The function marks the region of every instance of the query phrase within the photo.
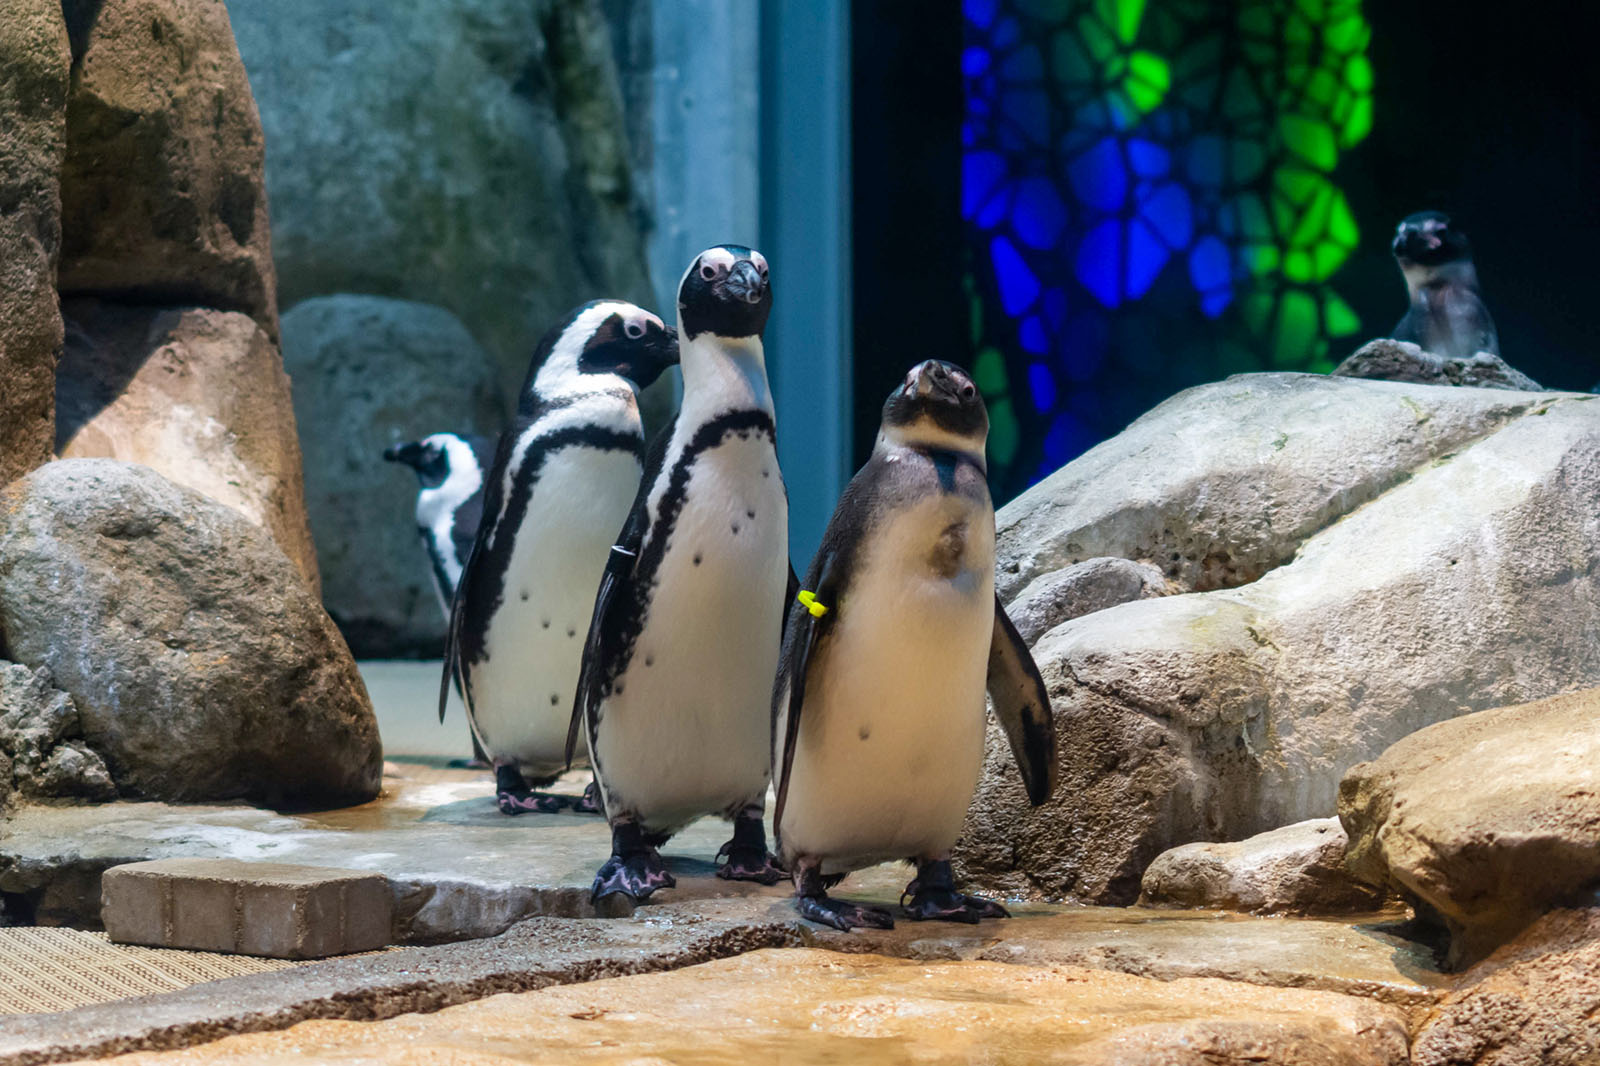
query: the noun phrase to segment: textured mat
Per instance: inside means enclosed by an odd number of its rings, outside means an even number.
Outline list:
[[[15,927],[0,929],[0,1015],[55,1012],[87,1005],[175,990],[211,980],[277,970],[299,965],[293,961],[111,944],[104,933],[61,928]]]

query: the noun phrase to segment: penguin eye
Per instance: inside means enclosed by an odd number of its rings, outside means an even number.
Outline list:
[[[969,400],[975,396],[975,386],[970,382],[962,385],[959,391],[961,398]]]
[[[717,268],[708,263],[703,263],[700,269],[700,273],[703,278],[708,281],[714,280],[718,274]]]
[[[637,322],[627,322],[624,327],[624,331],[627,337],[635,340],[641,338],[645,332],[644,326]]]

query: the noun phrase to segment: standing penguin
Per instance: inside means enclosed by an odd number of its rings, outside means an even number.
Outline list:
[[[1409,215],[1399,225],[1391,248],[1407,284],[1410,307],[1393,332],[1394,339],[1416,343],[1425,351],[1444,358],[1467,359],[1481,351],[1499,356],[1498,339],[1494,324],[1479,292],[1477,276],[1467,237],[1458,229],[1452,227],[1448,216],[1431,210]]]
[[[596,301],[578,308],[542,338],[519,398],[516,417],[502,436],[485,487],[484,516],[454,600],[439,700],[442,720],[451,677],[457,678],[472,729],[495,767],[498,806],[506,814],[563,809],[571,800],[530,790],[551,783],[569,763],[566,740],[587,621],[612,539],[639,487],[643,438],[637,394],[677,360],[674,334],[654,315],[623,301]]]
[[[984,744],[984,692],[987,687],[1034,805],[1044,802],[1054,785],[1054,730],[1047,693],[1031,655],[995,595],[995,516],[986,481],[987,412],[971,377],[953,364],[930,360],[916,366],[886,402],[874,453],[844,492],[790,614],[773,700],[773,735],[779,784],[774,825],[782,859],[793,874],[801,916],[845,930],[860,926],[893,927],[889,911],[829,899],[825,890],[849,871],[896,858],[919,864],[904,911],[912,919],[940,918],[968,922],[1008,915],[997,903],[956,891],[948,857],[960,831],[980,774]]]
[[[679,284],[678,323],[684,396],[673,426],[653,441],[644,481],[604,572],[589,633],[567,749],[571,752],[582,724],[613,836],[612,855],[595,877],[593,898],[621,893],[639,900],[675,883],[656,849],[678,829],[706,813],[733,819],[734,827],[718,876],[772,884],[783,876],[769,861],[762,818],[770,771],[768,700],[779,649],[789,579],[787,501],[776,454],[773,406],[764,365],[762,334],[772,303],[768,265],[760,252],[725,244],[698,255]]]
[[[434,588],[447,619],[460,577],[475,540],[483,509],[483,484],[494,458],[495,441],[489,437],[443,432],[386,449],[383,458],[412,467],[420,484],[414,512],[418,533],[428,557]]]

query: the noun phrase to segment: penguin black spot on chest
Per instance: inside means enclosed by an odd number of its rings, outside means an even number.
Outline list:
[[[940,578],[953,579],[962,571],[968,544],[968,525],[963,519],[947,524],[938,536],[927,557],[927,562],[931,570]]]

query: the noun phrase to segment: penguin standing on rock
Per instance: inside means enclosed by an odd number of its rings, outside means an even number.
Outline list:
[[[574,803],[568,798],[532,791],[553,781],[571,761],[565,744],[587,621],[612,539],[638,489],[644,442],[637,395],[678,358],[674,334],[655,315],[622,301],[596,301],[578,308],[542,338],[519,398],[516,417],[502,436],[485,486],[484,516],[453,603],[440,696],[441,720],[452,676],[458,682],[473,731],[495,767],[498,806],[505,814],[559,810]]]
[[[825,890],[850,871],[896,858],[919,864],[902,901],[907,918],[967,921],[1008,916],[1000,904],[955,890],[948,854],[957,839],[982,769],[986,687],[1008,737],[1031,802],[1042,804],[1054,787],[1054,728],[1046,689],[1030,654],[995,595],[995,515],[985,479],[986,409],[970,376],[952,364],[930,360],[915,367],[887,400],[873,455],[844,492],[790,614],[772,710],[778,793],[774,827],[782,860],[793,875],[800,915],[845,931],[860,926],[893,927],[889,911],[830,899]]]
[[[1418,344],[1423,350],[1448,359],[1469,359],[1480,351],[1499,356],[1497,331],[1479,292],[1474,262],[1466,236],[1442,212],[1426,211],[1407,216],[1399,225],[1391,248],[1407,284],[1410,307],[1393,332],[1393,339]]]
[[[475,540],[483,509],[483,484],[494,458],[495,441],[489,437],[443,432],[385,449],[384,459],[413,467],[420,485],[415,510],[418,533],[429,559],[432,579],[443,612],[448,617],[460,577]]]
[[[720,877],[771,884],[782,878],[767,851],[762,819],[770,772],[769,702],[789,584],[787,500],[775,449],[774,411],[764,365],[762,334],[772,303],[768,264],[759,251],[727,244],[698,255],[680,282],[677,311],[684,400],[672,426],[653,441],[645,479],[604,571],[590,627],[567,750],[583,727],[612,832],[612,855],[595,877],[593,899],[620,893],[638,900],[675,883],[656,849],[687,823],[709,813],[733,819],[733,836],[721,853]]]

